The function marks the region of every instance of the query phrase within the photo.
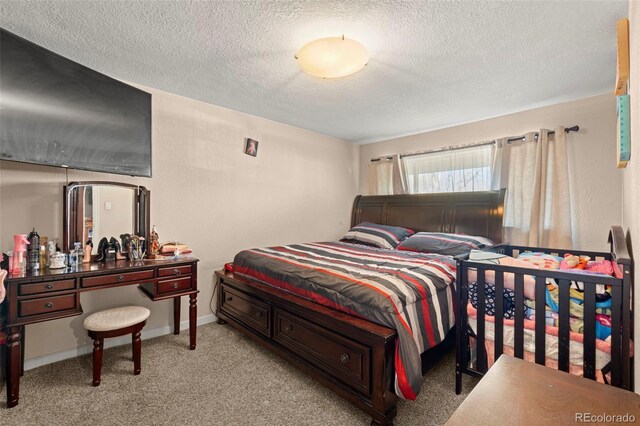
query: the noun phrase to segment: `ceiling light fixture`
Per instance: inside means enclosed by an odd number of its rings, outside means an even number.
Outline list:
[[[310,42],[303,46],[295,56],[302,70],[311,75],[323,78],[338,78],[347,76],[355,73],[362,69],[368,63],[369,57],[367,50],[362,44],[354,40],[343,37],[331,37],[319,39]]]

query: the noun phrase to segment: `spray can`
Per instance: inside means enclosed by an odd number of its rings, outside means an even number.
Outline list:
[[[27,269],[31,271],[39,270],[40,264],[39,258],[40,240],[39,234],[35,231],[35,227],[27,237],[29,244],[27,248]]]

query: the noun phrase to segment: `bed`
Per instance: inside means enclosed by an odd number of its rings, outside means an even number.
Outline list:
[[[395,416],[398,396],[409,399],[415,398],[413,391],[421,385],[421,375],[424,362],[419,353],[425,349],[437,347],[454,323],[453,302],[455,298],[455,261],[452,257],[394,252],[391,259],[378,260],[382,254],[376,249],[343,243],[330,242],[301,244],[243,251],[236,258],[233,272],[218,271],[217,314],[220,323],[228,323],[281,356],[372,416],[372,425],[391,425]],[[358,196],[353,204],[352,226],[364,222],[405,227],[417,231],[469,234],[487,237],[496,242],[501,242],[504,191],[465,193],[416,195]],[[385,272],[398,274],[425,275],[432,286],[426,294],[398,294],[394,297],[406,298],[406,318],[425,318],[410,325],[413,339],[407,337],[400,315],[379,316],[378,305],[393,312],[394,306],[381,298],[371,298],[372,313],[354,305],[348,293],[361,291],[345,279],[345,267],[353,274],[379,274]],[[313,287],[312,280],[319,280],[336,291],[337,296]],[[407,349],[412,341],[418,347],[417,351]],[[319,272],[319,264],[322,270],[322,277],[308,277]]]
[[[460,259],[457,273],[459,296],[458,307],[456,393],[461,393],[461,374],[480,376],[486,373],[496,359],[503,353],[573,374],[633,391],[631,362],[632,352],[632,263],[622,228],[613,225],[609,234],[610,252],[584,252],[504,245],[494,247],[482,253],[470,253],[478,259]],[[594,266],[594,271],[579,269],[559,269],[573,267],[562,263],[573,257],[589,258],[582,267]],[[609,267],[608,273],[597,272],[597,267]],[[537,263],[535,270],[530,262],[533,257]],[[557,265],[550,265],[544,262],[561,262]],[[507,262],[495,264],[496,258]],[[490,258],[494,264],[484,263]],[[517,259],[525,259],[520,265]]]

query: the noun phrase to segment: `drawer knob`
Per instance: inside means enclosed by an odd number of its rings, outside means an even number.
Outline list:
[[[286,333],[287,331],[287,333],[292,331],[292,327],[291,325],[287,325],[284,330]]]
[[[173,271],[174,275],[178,275],[177,276],[181,275],[181,271],[178,269],[174,269]]]
[[[124,280],[126,278],[122,275],[118,275],[116,279],[117,279],[118,282],[120,282]]]
[[[54,286],[53,285],[53,284],[50,283],[45,285],[45,289],[50,290],[51,288],[52,290]]]
[[[258,318],[262,318],[264,316],[263,312],[257,312],[257,314],[256,314]]]
[[[343,353],[340,357],[340,359],[341,363],[346,364],[350,359],[349,355],[347,353]]]
[[[43,306],[48,309],[49,309],[53,308],[54,304],[50,302],[48,302]]]
[[[172,283],[172,287],[173,289],[177,289],[178,288],[178,284],[179,283],[176,282]]]
[[[233,297],[232,296],[228,296],[226,299],[227,302],[231,302],[233,299]]]

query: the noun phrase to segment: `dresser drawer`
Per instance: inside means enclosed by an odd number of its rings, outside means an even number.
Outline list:
[[[164,268],[158,268],[158,277],[177,277],[191,274],[192,270],[191,265],[185,266],[180,266]]]
[[[45,314],[62,311],[76,309],[77,307],[75,294],[68,294],[70,295],[54,296],[23,301],[19,301],[19,316],[24,317],[41,314]]]
[[[151,279],[154,277],[154,270],[144,270],[146,271],[131,272],[119,274],[106,275],[93,277],[83,278],[81,284],[82,287],[90,287],[122,283],[134,281],[139,281]]]
[[[190,289],[192,284],[191,277],[184,277],[180,278],[165,280],[158,281],[157,288],[158,294],[169,293],[171,292],[182,291]]]
[[[235,318],[254,330],[270,338],[270,309],[269,305],[248,295],[230,288],[223,284],[221,290],[221,310],[225,313]]]
[[[30,295],[42,293],[46,293],[59,291],[66,290],[73,290],[75,287],[75,280],[71,279],[72,280],[64,280],[44,282],[40,283],[24,284],[19,284],[19,295]]]
[[[308,321],[286,311],[276,308],[274,312],[274,333],[273,340],[279,343],[310,362],[318,368],[332,375],[337,379],[366,394],[370,392],[370,348],[352,341],[323,327]]]

